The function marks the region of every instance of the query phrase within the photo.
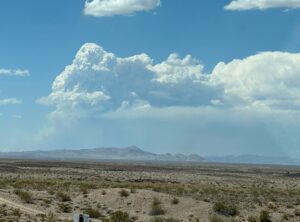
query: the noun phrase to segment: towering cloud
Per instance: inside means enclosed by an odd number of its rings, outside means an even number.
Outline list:
[[[300,0],[233,0],[230,4],[226,5],[225,8],[227,10],[251,10],[255,9],[262,10],[272,8],[299,8],[300,6]]]
[[[176,54],[172,54],[164,61],[156,65],[147,54],[140,54],[125,58],[120,58],[111,53],[105,51],[102,47],[92,43],[87,43],[81,47],[71,65],[67,66],[63,72],[59,74],[53,83],[51,94],[38,100],[45,105],[54,105],[56,108],[54,113],[62,115],[66,113],[76,113],[81,115],[95,113],[99,114],[109,111],[114,111],[122,109],[136,109],[148,107],[172,107],[176,106],[193,107],[205,106],[242,107],[254,107],[262,109],[294,110],[300,108],[300,54],[280,52],[264,52],[242,59],[237,59],[226,64],[222,62],[216,65],[211,74],[203,74],[203,65],[189,54],[182,59]]]
[[[176,54],[171,54],[167,60],[159,64],[153,64],[153,60],[146,54],[135,55],[127,58],[120,58],[111,53],[106,52],[103,48],[95,44],[87,43],[80,48],[72,64],[66,67],[64,71],[54,80],[52,87],[52,91],[50,95],[39,100],[40,103],[48,105],[55,105],[57,113],[62,114],[71,110],[78,113],[95,112],[99,113],[107,111],[130,108],[176,106],[184,105],[191,106],[196,106],[210,103],[211,95],[215,95],[215,88],[211,88],[208,84],[207,80],[208,76],[202,73],[203,66],[189,55],[182,59]]]
[[[85,4],[84,13],[87,15],[97,16],[101,17],[105,16],[124,15],[131,15],[137,12],[143,11],[147,11],[152,10],[160,5],[160,0],[89,0],[91,1],[86,1]]]
[[[150,145],[160,147],[165,144],[173,148],[189,146],[194,148],[206,146],[213,152],[218,153],[222,149],[227,149],[239,153],[249,153],[249,150],[256,153],[267,152],[282,154],[286,145],[289,154],[297,154],[299,143],[291,144],[291,139],[299,129],[298,124],[300,117],[299,113],[300,101],[300,54],[296,53],[276,52],[264,52],[241,59],[236,59],[227,63],[221,62],[217,64],[211,73],[204,73],[202,64],[190,55],[183,57],[172,53],[166,60],[159,63],[154,63],[153,59],[145,54],[134,55],[126,58],[122,58],[104,50],[101,46],[91,43],[87,43],[82,46],[71,63],[57,76],[52,85],[52,90],[50,94],[38,100],[41,104],[55,107],[50,116],[49,127],[40,133],[38,140],[55,146],[55,141],[66,141],[69,146],[68,135],[80,135],[80,141],[73,140],[72,136],[73,145],[84,142],[86,146],[96,146],[101,138],[100,145],[117,145],[134,143],[146,147]],[[282,131],[290,133],[283,135]]]

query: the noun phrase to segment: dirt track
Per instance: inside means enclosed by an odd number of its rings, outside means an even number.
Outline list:
[[[43,214],[45,213],[40,211],[39,211],[35,209],[30,208],[20,204],[12,202],[11,201],[6,199],[2,197],[0,197],[0,202],[1,204],[5,204],[10,207],[14,208],[19,209],[25,213],[32,215]]]

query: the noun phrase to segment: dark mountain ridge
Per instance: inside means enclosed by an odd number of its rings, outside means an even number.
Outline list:
[[[42,151],[38,150],[38,151],[11,152],[4,152],[0,153],[0,158],[15,159],[52,160],[109,160],[149,161],[166,161],[189,162],[205,162],[206,160],[202,157],[198,155],[194,154],[189,155],[177,154],[176,155],[170,154],[157,154],[145,151],[135,146],[129,146],[131,147],[121,148],[110,147],[104,148],[85,149],[73,150],[64,150]]]

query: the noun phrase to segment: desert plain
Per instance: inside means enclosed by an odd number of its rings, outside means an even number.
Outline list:
[[[300,222],[300,168],[295,166],[248,165],[230,164],[196,163],[134,162],[121,161],[80,162],[13,160],[0,160],[0,222],[71,221],[74,212],[90,214],[90,221],[117,222],[135,221],[140,222],[237,222],[241,221],[250,222],[280,222],[285,221]]]

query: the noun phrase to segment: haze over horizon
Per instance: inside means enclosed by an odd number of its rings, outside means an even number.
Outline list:
[[[300,129],[300,41],[300,1],[253,0],[251,5],[247,0],[172,1],[164,0],[125,1],[115,4],[110,0],[73,1],[67,0],[62,2],[57,0],[39,2],[30,1],[2,1],[0,9],[0,119],[0,152],[9,151],[43,150],[106,147],[126,147],[133,144],[147,151],[157,153],[194,153],[203,156],[215,156],[238,155],[283,156],[300,159],[300,140],[298,136]]]

